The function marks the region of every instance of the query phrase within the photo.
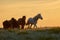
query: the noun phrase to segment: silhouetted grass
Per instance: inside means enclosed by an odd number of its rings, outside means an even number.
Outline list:
[[[34,29],[28,30],[22,30],[16,29],[4,30],[5,29],[0,30],[0,40],[60,40],[60,28],[58,27],[53,27],[53,28],[41,30],[40,29],[32,30]]]
[[[57,38],[49,37],[42,37],[38,38],[38,40],[57,40]]]
[[[50,29],[48,29],[49,33],[53,33],[57,34],[60,33],[60,27],[54,27]]]
[[[20,32],[16,33],[19,35],[23,35],[30,34],[26,31],[22,31],[24,32]]]

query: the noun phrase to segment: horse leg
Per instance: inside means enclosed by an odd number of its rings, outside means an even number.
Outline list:
[[[28,24],[28,30],[30,28],[30,24]]]
[[[28,29],[31,29],[32,25],[33,24],[29,24],[28,27]]]
[[[37,29],[37,25],[35,24],[34,24],[34,29],[36,27]]]
[[[31,30],[32,25],[31,23],[30,28]]]
[[[24,25],[20,25],[23,27],[20,29],[24,29]]]
[[[37,24],[35,27],[37,28]]]

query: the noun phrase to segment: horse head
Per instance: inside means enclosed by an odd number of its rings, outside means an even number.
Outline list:
[[[39,19],[43,20],[43,18],[41,14],[36,15],[39,17],[37,18],[41,18]]]

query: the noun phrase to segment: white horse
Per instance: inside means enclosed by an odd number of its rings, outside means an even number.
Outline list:
[[[36,23],[37,25],[37,20],[40,19],[42,20],[43,19],[41,15],[42,14],[37,14],[35,17],[31,18],[29,18],[26,25],[28,25],[28,29],[29,28],[33,27],[31,26],[34,25],[34,27],[38,28],[37,27]]]

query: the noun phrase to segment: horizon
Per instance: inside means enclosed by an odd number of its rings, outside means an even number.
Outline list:
[[[38,28],[39,27],[52,26],[60,26],[60,18],[59,20],[60,16],[60,0],[0,0],[0,26],[3,27],[2,22],[5,20],[9,20],[13,17],[16,19],[20,18],[25,15],[27,18],[28,20],[29,17],[33,17],[39,13],[41,13],[41,14],[43,18],[43,20],[41,20],[39,19],[37,23]]]

